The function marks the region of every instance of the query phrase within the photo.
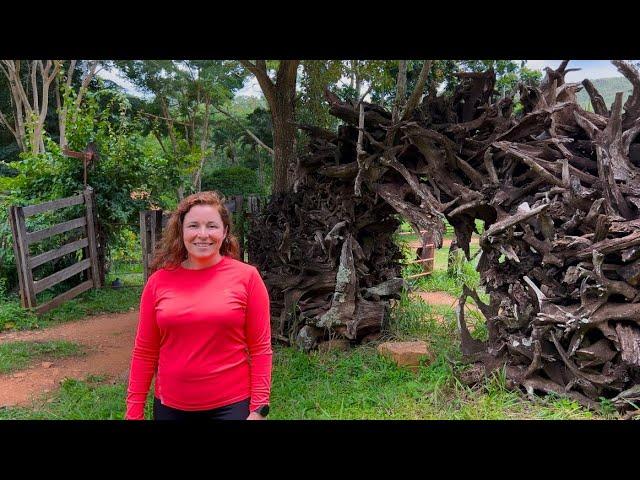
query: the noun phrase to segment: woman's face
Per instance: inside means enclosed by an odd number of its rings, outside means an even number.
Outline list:
[[[192,207],[186,214],[183,221],[183,241],[190,258],[200,260],[204,260],[218,256],[223,241],[227,233],[218,209],[212,205],[200,204]]]

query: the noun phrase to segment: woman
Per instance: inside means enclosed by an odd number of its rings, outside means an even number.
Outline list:
[[[272,357],[268,292],[256,268],[238,260],[238,242],[231,234],[230,216],[219,196],[213,192],[200,192],[185,198],[171,216],[163,235],[162,242],[151,267],[154,272],[149,278],[142,294],[138,329],[133,350],[127,397],[126,419],[144,419],[144,407],[152,378],[155,373],[154,419],[264,419],[268,412],[271,378],[271,361]]]

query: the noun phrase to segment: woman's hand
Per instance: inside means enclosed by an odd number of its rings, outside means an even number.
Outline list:
[[[246,420],[266,420],[266,417],[263,416],[256,412],[251,412],[247,418]]]

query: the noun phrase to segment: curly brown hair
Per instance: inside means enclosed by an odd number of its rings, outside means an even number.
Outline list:
[[[193,194],[183,199],[172,213],[163,232],[162,238],[151,265],[151,273],[161,268],[177,268],[187,257],[187,250],[183,241],[183,223],[185,215],[193,206],[202,204],[217,207],[225,228],[228,233],[220,248],[221,255],[239,259],[239,243],[236,237],[230,233],[232,228],[231,216],[224,204],[224,197],[215,191],[206,191]]]

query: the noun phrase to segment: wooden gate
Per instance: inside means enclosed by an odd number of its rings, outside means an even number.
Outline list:
[[[410,279],[429,275],[433,272],[435,257],[435,246],[432,232],[425,230],[420,230],[421,238],[421,246],[416,248],[416,259],[404,262],[406,265],[418,263],[422,265],[422,272],[405,277],[406,279]],[[412,235],[414,232],[400,232],[399,235]]]
[[[17,267],[22,307],[34,309],[38,315],[54,308],[64,302],[91,288],[99,288],[101,285],[98,267],[97,245],[95,231],[95,218],[93,192],[92,187],[87,187],[82,194],[36,205],[22,207],[13,205],[9,209],[9,216],[13,237],[13,244]],[[38,231],[27,232],[25,218],[44,212],[82,204],[86,207],[82,216]],[[50,237],[79,228],[83,229],[84,237],[66,244],[60,247],[34,256],[30,254],[29,246]],[[39,280],[33,279],[33,269],[45,263],[75,252],[81,249],[84,253],[84,259],[72,265]],[[41,305],[37,305],[36,298],[37,294],[85,270],[90,270],[90,277],[85,281]]]

